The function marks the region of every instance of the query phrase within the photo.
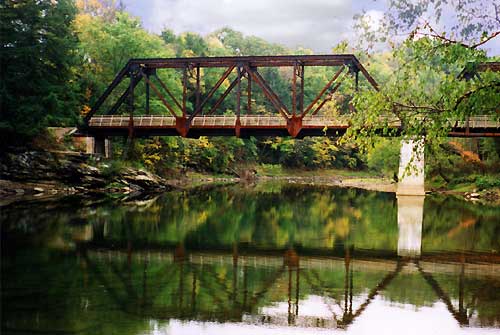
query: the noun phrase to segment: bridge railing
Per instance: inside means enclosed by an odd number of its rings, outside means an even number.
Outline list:
[[[286,127],[287,123],[283,117],[279,116],[270,116],[263,115],[259,116],[240,116],[241,127]],[[193,118],[191,125],[192,128],[202,127],[235,127],[238,117],[231,115],[225,116],[201,116]],[[176,119],[171,116],[135,116],[133,119],[134,127],[175,127]],[[330,127],[349,126],[348,117],[327,117],[305,116],[302,121],[302,125],[306,127],[310,126],[317,127]],[[129,116],[123,116],[112,115],[108,116],[94,116],[89,121],[89,127],[128,127],[130,119]]]
[[[240,116],[241,127],[286,127],[287,122],[282,116],[254,115]],[[195,128],[216,127],[226,127],[230,128],[235,127],[237,119],[236,115],[226,115],[224,116],[198,116],[193,118],[191,127]],[[334,117],[324,116],[305,116],[302,120],[302,127],[347,127],[350,125],[348,116],[338,116]],[[454,128],[500,128],[500,120],[493,120],[491,116],[473,116],[467,120],[449,120],[449,125]],[[176,123],[176,119],[172,116],[164,116],[149,115],[145,116],[133,116],[134,127],[175,127]],[[108,115],[104,116],[93,116],[89,121],[89,127],[128,127],[129,123],[129,116],[119,115]],[[393,117],[383,117],[380,121],[389,125],[389,127],[400,127],[401,124],[399,120]]]
[[[482,115],[484,116],[477,116],[471,117],[467,120],[455,121],[456,122],[450,121],[450,122],[452,126],[460,128],[464,128],[468,127],[473,128],[500,128],[500,120],[492,120],[492,117],[487,115]]]

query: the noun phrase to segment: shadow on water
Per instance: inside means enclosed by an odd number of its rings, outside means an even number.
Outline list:
[[[156,198],[131,200],[124,203],[104,199],[93,201],[71,198],[62,201],[7,208],[0,213],[2,236],[2,333],[93,334],[145,334],[157,331],[179,333],[200,331],[209,327],[214,332],[229,332],[218,327],[222,323],[248,333],[246,326],[257,326],[280,333],[295,326],[305,330],[336,329],[358,334],[361,327],[378,325],[374,313],[383,312],[393,327],[400,327],[397,315],[412,312],[406,321],[425,326],[421,318],[449,320],[436,327],[451,327],[452,333],[461,329],[500,328],[500,262],[499,249],[500,209],[442,197],[396,197],[392,194],[358,190],[284,184],[258,184],[249,186],[229,186],[170,192]]]

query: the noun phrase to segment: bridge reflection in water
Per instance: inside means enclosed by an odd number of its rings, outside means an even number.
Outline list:
[[[396,295],[403,289],[403,304],[413,287],[404,287],[406,281],[414,282],[420,280],[445,306],[450,315],[461,325],[499,326],[494,319],[481,318],[477,310],[477,289],[467,292],[467,281],[471,279],[487,281],[500,276],[498,260],[476,262],[482,256],[471,252],[428,253],[422,252],[422,226],[424,197],[401,196],[397,198],[398,210],[398,232],[397,255],[357,249],[347,242],[342,250],[317,253],[313,250],[289,248],[285,250],[261,250],[236,244],[230,249],[214,248],[187,250],[183,243],[152,249],[128,243],[125,249],[91,241],[80,241],[78,250],[86,270],[103,285],[116,305],[127,313],[159,320],[186,320],[232,322],[248,324],[345,329],[363,314],[376,300],[402,300]],[[87,240],[93,236],[87,232]]]
[[[89,205],[86,200],[66,199],[56,205],[45,203],[1,211],[2,247],[2,334],[37,333],[85,334],[228,333],[307,333],[345,331],[351,334],[369,333],[374,329],[388,329],[407,334],[409,327],[422,333],[439,333],[483,332],[476,327],[500,328],[500,263],[498,234],[500,209],[446,197],[406,198],[392,194],[323,186],[272,183],[264,185],[259,183],[168,192],[157,198],[116,201],[105,200]]]

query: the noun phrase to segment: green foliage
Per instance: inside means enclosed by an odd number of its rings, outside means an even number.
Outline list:
[[[482,62],[493,61],[496,57],[489,57],[482,46],[489,42],[500,29],[500,22],[487,13],[496,11],[495,0],[462,2],[453,0],[437,1],[416,0],[411,2],[400,0],[391,0],[381,21],[375,24],[368,13],[357,15],[358,21],[356,27],[360,33],[360,45],[372,51],[383,45],[390,47],[392,53],[376,54],[369,59],[368,69],[379,81],[381,88],[379,92],[362,91],[353,98],[356,109],[363,112],[353,116],[354,125],[348,134],[360,145],[368,148],[372,143],[376,127],[385,126],[384,133],[390,133],[387,123],[388,119],[400,121],[403,126],[402,135],[425,135],[427,146],[434,146],[433,142],[440,143],[453,124],[450,120],[465,120],[468,116],[481,115],[491,115],[491,119],[498,119],[498,106],[500,106],[500,79],[497,72],[481,72],[481,80],[461,80],[460,73],[465,69],[472,71]],[[402,31],[408,31],[407,39],[393,38]],[[436,27],[442,26],[442,20],[447,22],[447,31],[437,31]]]
[[[493,176],[477,176],[475,180],[475,182],[476,186],[480,189],[486,189],[496,187],[500,187],[500,175],[497,175]]]
[[[74,26],[80,40],[79,49],[79,55],[82,61],[80,72],[82,73],[79,82],[86,94],[82,103],[82,115],[87,112],[114,77],[123,67],[130,58],[153,57],[175,57],[174,49],[166,45],[161,37],[149,33],[142,28],[140,20],[122,11],[117,11],[109,21],[106,17],[91,15],[81,11],[75,19]],[[160,74],[161,80],[177,94],[181,92],[179,79],[174,79],[171,74]],[[145,108],[145,91],[143,86],[139,85],[135,91],[135,102],[136,108]],[[151,104],[152,113],[161,114],[168,112],[163,104],[153,94]],[[126,87],[126,83],[122,83],[113,96],[108,101],[115,101]],[[110,108],[108,104],[105,108]]]
[[[442,187],[447,186],[453,189],[463,189],[470,190],[476,188],[490,188],[496,186],[494,181],[500,179],[498,175],[500,164],[498,157],[498,141],[493,139],[449,139],[443,138],[438,141],[435,141],[427,146],[426,155],[426,179],[436,186]]]
[[[355,108],[365,112],[353,115],[354,126],[351,135],[365,137],[373,137],[376,127],[386,126],[387,117],[398,120],[403,124],[403,135],[418,135],[425,134],[429,142],[446,135],[453,124],[449,120],[464,120],[467,116],[490,114],[495,118],[495,111],[500,104],[500,82],[497,74],[486,72],[481,74],[482,81],[475,81],[457,80],[457,77],[467,64],[487,61],[484,51],[471,49],[457,44],[445,45],[438,41],[427,38],[421,38],[417,40],[409,39],[393,51],[392,57],[395,64],[392,73],[381,86],[381,90],[377,92],[363,91],[355,97],[354,102]]]
[[[64,124],[75,124],[78,113],[78,91],[74,81],[75,77],[76,53],[77,40],[70,25],[77,11],[71,0],[51,1],[47,0],[35,1],[20,1],[7,0],[0,3],[0,20],[1,24],[0,41],[2,48],[0,52],[0,71],[2,78],[0,86],[1,113],[0,122],[1,144],[29,139],[36,135],[47,125]]]
[[[380,138],[375,142],[374,147],[368,150],[367,157],[367,165],[371,170],[375,171],[382,172],[385,177],[391,178],[395,175],[397,175],[399,165],[399,161],[400,147],[399,139],[394,139]]]
[[[391,176],[397,167],[398,145],[391,146],[386,140],[374,140],[379,134],[374,132],[381,124],[380,117],[393,116],[404,122],[403,135],[426,134],[428,146],[433,146],[448,129],[448,117],[463,119],[467,116],[495,111],[499,104],[498,77],[492,73],[482,73],[482,81],[460,81],[455,78],[465,66],[470,69],[488,59],[485,52],[456,43],[445,43],[440,39],[413,35],[398,45],[394,43],[392,52],[383,52],[367,57],[358,55],[381,84],[381,91],[368,90],[364,80],[358,93],[354,91],[353,81],[347,76],[339,91],[321,110],[319,114],[339,116],[347,114],[353,123],[347,137],[340,141],[327,137],[299,139],[288,138],[243,140],[232,138],[215,138],[195,140],[176,138],[155,138],[135,141],[127,157],[161,174],[188,169],[218,173],[233,173],[236,166],[266,164],[305,169],[328,168],[364,169],[366,163],[371,170]],[[311,54],[312,50],[291,50],[253,36],[247,36],[226,27],[205,36],[190,32],[178,34],[167,28],[158,35],[145,31],[140,20],[126,13],[116,1],[77,1],[78,11],[76,17],[73,3],[67,0],[56,2],[43,1],[16,3],[8,0],[2,7],[2,34],[3,44],[9,47],[2,50],[2,72],[6,79],[2,84],[2,117],[0,127],[14,133],[33,135],[46,125],[75,124],[78,110],[83,116],[130,57],[174,57],[248,55]],[[290,89],[291,69],[263,69],[259,71],[286,105],[291,105]],[[334,73],[334,69],[326,67],[308,68],[305,92],[305,105],[312,100]],[[436,151],[437,159],[431,158],[428,169],[433,176],[454,169],[454,165],[465,168],[458,157],[450,157],[449,153]],[[488,172],[498,167],[499,141],[481,140],[479,151]],[[268,115],[276,113],[275,108],[259,89],[253,89],[251,113]],[[176,97],[182,96],[181,74],[174,71],[159,71],[161,79]],[[220,77],[222,69],[203,69],[200,77],[202,96]],[[233,115],[236,108],[234,92],[214,111],[218,115]],[[169,113],[163,103],[152,93],[150,113],[160,115]],[[135,89],[135,109],[143,112],[145,104],[145,90],[142,84]],[[211,107],[234,78],[233,73],[208,102],[207,109]],[[360,113],[350,114],[346,100],[342,95],[354,95],[354,105]],[[344,40],[335,48],[335,52],[354,52]],[[122,83],[108,101],[113,102],[128,84]],[[125,145],[115,142],[115,153],[127,154]],[[187,98],[188,110],[194,106],[196,97],[191,93]],[[13,72],[12,62],[20,64],[22,71]],[[195,86],[195,78],[189,76],[187,86]],[[36,33],[42,31],[42,38],[38,40]],[[123,106],[117,113],[128,112]],[[174,106],[172,99],[167,95],[166,99]],[[32,57],[33,50],[41,57]],[[391,1],[393,10],[397,1]],[[242,90],[247,88],[244,80]]]
[[[257,167],[257,171],[258,175],[273,176],[279,176],[283,175],[283,169],[281,165],[277,164],[268,164],[262,163],[264,164],[261,164]]]
[[[126,168],[127,164],[127,163],[121,160],[111,160],[104,165],[102,172],[103,176],[108,177],[116,176],[120,173]]]

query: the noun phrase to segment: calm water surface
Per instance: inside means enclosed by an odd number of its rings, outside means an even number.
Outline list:
[[[449,197],[396,197],[392,194],[356,190],[286,184],[260,184],[252,186],[225,186],[170,192],[154,199],[121,201],[103,200],[96,203],[76,198],[67,198],[55,202],[33,203],[2,208],[0,214],[2,244],[1,267],[1,334],[295,334],[500,334],[500,208],[474,204]]]

